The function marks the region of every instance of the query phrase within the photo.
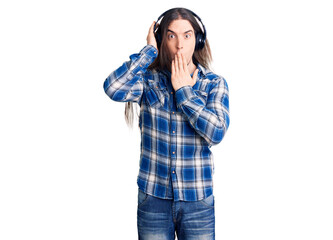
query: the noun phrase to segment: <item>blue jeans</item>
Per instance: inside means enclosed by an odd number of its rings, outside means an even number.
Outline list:
[[[138,198],[137,221],[139,240],[175,240],[175,232],[176,232],[178,240],[215,240],[215,221],[214,196],[212,195],[204,200],[192,202],[178,201],[157,198],[146,194],[139,189]]]

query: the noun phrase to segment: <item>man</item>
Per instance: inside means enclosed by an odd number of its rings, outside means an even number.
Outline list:
[[[139,239],[175,239],[175,231],[179,240],[196,239],[215,239],[215,221],[213,187],[213,173],[214,169],[213,158],[210,147],[221,142],[229,126],[229,95],[226,80],[222,77],[211,72],[208,68],[211,58],[210,48],[206,36],[206,30],[199,17],[190,10],[182,8],[175,8],[167,11],[158,18],[163,18],[159,25],[154,22],[150,27],[147,38],[147,45],[137,54],[132,54],[129,61],[110,74],[104,83],[104,89],[107,95],[115,101],[128,102],[125,113],[128,121],[132,102],[138,103],[141,107],[140,112],[139,125],[141,132],[141,144],[140,169],[137,182],[139,187],[137,219]]]

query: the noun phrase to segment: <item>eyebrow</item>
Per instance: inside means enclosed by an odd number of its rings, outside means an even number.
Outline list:
[[[171,33],[177,34],[175,32],[169,29],[168,28],[168,32],[173,32]],[[189,31],[184,32],[184,34],[191,32],[194,32],[191,30],[187,30]]]

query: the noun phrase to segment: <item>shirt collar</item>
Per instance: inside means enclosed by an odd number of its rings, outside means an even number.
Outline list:
[[[206,78],[206,74],[208,73],[208,69],[207,69],[200,64],[198,63],[197,69],[198,67],[199,70],[198,75],[202,77],[202,78]]]

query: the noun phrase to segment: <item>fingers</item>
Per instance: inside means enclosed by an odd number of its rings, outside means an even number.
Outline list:
[[[177,53],[174,58],[175,64],[175,70],[178,71],[183,71],[187,72],[187,67],[186,60],[184,55],[180,53]]]
[[[149,33],[153,33],[154,29],[155,22],[154,20],[151,26],[150,25]]]
[[[175,65],[174,60],[172,60],[171,67],[171,73],[175,73]]]
[[[186,59],[184,55],[182,54],[181,53],[182,63],[183,63],[182,66],[184,71],[187,72],[188,72],[188,69]]]
[[[146,40],[147,38],[147,44],[150,45],[155,46],[153,47],[157,48],[157,43],[155,37],[154,30],[155,20],[150,27],[149,30],[148,34]]]
[[[185,74],[189,74],[188,65],[187,67],[186,57],[181,53],[177,53],[172,61],[174,69],[174,72],[180,73],[178,72],[184,72]]]
[[[154,29],[154,28],[156,21],[153,21],[153,22],[149,29],[149,34],[155,34]],[[159,25],[157,22],[156,26],[156,30],[159,26]]]
[[[183,71],[184,70],[183,63],[183,55],[181,53],[177,53],[178,61],[178,67],[180,71]]]
[[[175,72],[179,72],[180,68],[179,70],[179,65],[178,56],[176,53],[174,60],[174,62]]]

